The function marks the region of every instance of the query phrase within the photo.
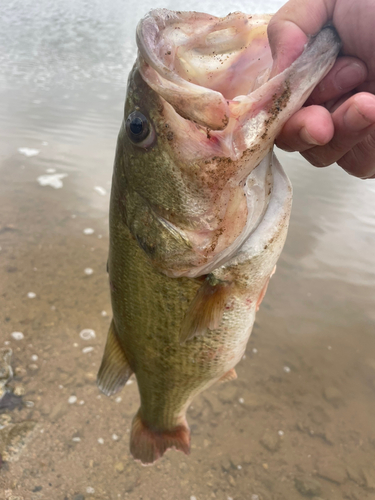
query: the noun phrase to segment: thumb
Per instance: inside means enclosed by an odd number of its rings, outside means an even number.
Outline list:
[[[294,62],[303,51],[304,45],[306,44],[308,37],[297,25],[292,22],[278,19],[276,14],[271,20],[268,26],[268,37],[273,59],[274,61],[270,76],[271,78],[280,73]]]
[[[274,62],[271,73],[271,77],[281,72],[293,62],[301,54],[309,36],[314,35],[326,24],[332,19],[334,9],[336,0],[290,0],[272,17],[268,27],[268,36]]]

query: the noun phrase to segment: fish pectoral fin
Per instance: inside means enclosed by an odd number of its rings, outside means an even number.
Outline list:
[[[135,460],[140,460],[143,465],[150,465],[162,456],[169,448],[174,448],[183,452],[187,455],[190,453],[190,431],[186,419],[178,425],[170,429],[160,430],[155,430],[140,418],[140,409],[133,420],[130,441],[130,450]]]
[[[207,329],[213,330],[219,327],[225,308],[227,299],[232,287],[231,283],[216,280],[212,275],[208,275],[203,284],[198,290],[186,313],[181,326],[180,339],[181,344],[196,337],[205,335]]]
[[[97,377],[97,385],[102,392],[108,396],[117,392],[123,387],[132,374],[133,372],[127,360],[124,352],[118,340],[113,320],[112,321],[108,333],[107,339],[101,365]]]
[[[218,381],[222,383],[232,381],[237,379],[237,374],[234,368],[232,368],[222,376]]]

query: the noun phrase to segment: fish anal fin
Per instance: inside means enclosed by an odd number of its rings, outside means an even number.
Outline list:
[[[135,460],[139,460],[143,465],[151,465],[165,453],[169,448],[174,448],[183,452],[187,455],[190,453],[190,431],[186,421],[169,430],[162,431],[153,429],[144,422],[140,415],[140,410],[133,419],[130,442],[130,450]]]
[[[237,374],[234,368],[232,368],[222,376],[218,381],[222,383],[232,381],[237,379]]]
[[[108,332],[108,334],[103,357],[97,378],[97,385],[102,392],[108,396],[117,392],[123,387],[132,374],[133,372],[127,360],[124,352],[118,340],[113,319]]]
[[[204,336],[208,328],[211,330],[218,328],[222,319],[226,303],[232,287],[232,283],[222,282],[218,281],[208,276],[202,285],[198,290],[189,307],[186,313],[181,326],[180,339],[181,344],[196,337]]]

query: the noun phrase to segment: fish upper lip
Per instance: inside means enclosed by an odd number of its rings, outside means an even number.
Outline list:
[[[145,81],[158,87],[158,93],[176,108],[179,114],[213,130],[222,130],[226,128],[231,115],[230,102],[239,95],[248,95],[260,73],[267,72],[266,81],[273,61],[268,44],[264,45],[263,40],[266,36],[266,29],[271,15],[251,16],[239,12],[220,18],[206,14],[185,12],[177,13],[162,9],[152,10],[137,26],[137,42],[139,50],[139,69]],[[246,78],[238,70],[238,66],[245,68]],[[193,35],[191,25],[194,25],[197,33]]]

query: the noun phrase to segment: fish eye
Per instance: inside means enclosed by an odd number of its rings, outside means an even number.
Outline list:
[[[138,111],[133,111],[128,117],[126,121],[126,129],[128,136],[132,142],[136,144],[141,146],[146,147],[150,146],[153,140],[152,128],[149,123],[148,119],[141,113]],[[151,135],[151,141],[147,140]]]

